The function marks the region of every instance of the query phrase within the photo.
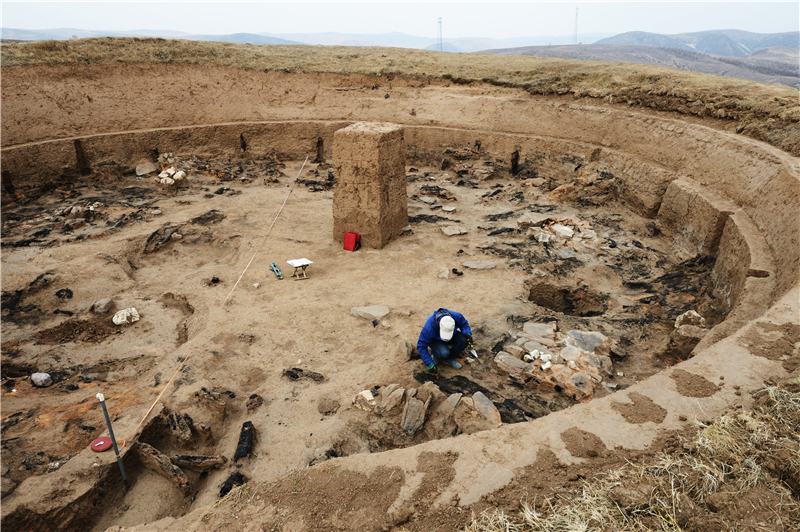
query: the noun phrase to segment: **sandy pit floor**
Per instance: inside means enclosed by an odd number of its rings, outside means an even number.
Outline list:
[[[455,430],[444,435],[422,430],[411,436],[400,430],[400,412],[380,417],[351,406],[357,392],[389,386],[418,387],[430,379],[413,349],[424,320],[440,306],[463,312],[474,329],[478,358],[467,358],[461,371],[443,366],[438,386],[447,393],[483,393],[495,404],[504,423],[522,422],[622,389],[688,356],[689,349],[670,341],[676,317],[691,309],[700,312],[709,328],[725,319],[724,301],[705,288],[712,263],[680,263],[652,223],[629,210],[610,193],[603,201],[568,198],[552,192],[557,184],[522,173],[515,177],[474,153],[460,158],[448,169],[407,166],[410,230],[381,250],[344,251],[333,239],[330,167],[301,161],[253,160],[198,160],[189,154],[161,157],[164,166],[187,170],[187,178],[176,185],[156,184],[152,175],[17,191],[17,201],[3,207],[2,434],[3,478],[15,483],[56,470],[106,430],[95,393],[104,392],[112,418],[130,425],[135,407],[151,404],[184,360],[163,399],[168,413],[189,417],[212,434],[200,442],[175,440],[167,416],[151,422],[140,439],[170,456],[185,454],[227,457],[224,467],[206,472],[187,472],[192,490],[180,493],[170,481],[133,464],[129,491],[119,494],[92,523],[93,530],[151,522],[167,516],[176,517],[219,499],[220,486],[237,467],[231,463],[243,423],[250,420],[258,436],[251,457],[237,465],[246,480],[265,481],[329,458],[410,446],[430,439],[493,428],[484,418],[465,411]],[[494,361],[499,352],[520,352],[525,322],[555,323],[562,336],[569,331],[597,332],[616,341],[620,354],[588,397],[578,397],[557,386],[515,380]],[[545,227],[569,227],[572,236],[543,243],[536,238],[542,229],[520,228],[519,219],[532,214]],[[352,307],[387,305],[390,314],[374,321],[353,315]],[[135,307],[141,320],[121,327],[111,323],[114,311]],[[308,279],[295,280],[287,260],[309,258]],[[42,389],[31,385],[34,372],[48,372],[55,383]],[[109,313],[94,313],[92,305],[105,297],[114,302]],[[494,261],[492,269],[469,269],[465,261]],[[283,272],[280,281],[269,267],[274,262]],[[449,237],[442,228],[459,228]]]

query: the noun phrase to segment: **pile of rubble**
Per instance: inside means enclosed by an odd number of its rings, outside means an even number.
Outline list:
[[[400,427],[408,436],[412,436],[424,427],[424,433],[427,438],[438,439],[462,433],[469,433],[498,427],[501,423],[501,416],[496,406],[480,391],[476,392],[469,398],[460,393],[445,394],[432,382],[427,382],[418,388],[404,388],[396,383],[359,392],[352,401],[355,407],[379,416],[400,416]]]
[[[544,244],[548,244],[560,249],[557,255],[558,259],[566,259],[573,258],[577,252],[591,251],[595,253],[599,250],[611,248],[601,246],[602,243],[597,234],[592,228],[590,223],[574,216],[566,218],[554,218],[548,214],[532,213],[526,213],[517,220],[518,230],[525,232],[528,239]]]
[[[512,336],[511,341],[496,355],[494,360],[499,369],[509,374],[509,380],[525,385],[547,385],[580,401],[586,401],[593,397],[596,386],[603,384],[609,392],[616,388],[616,384],[605,382],[623,374],[614,370],[612,357],[619,360],[627,355],[616,340],[594,331],[587,332],[572,330],[565,333],[559,331],[556,322],[541,323],[527,322],[520,333]]]

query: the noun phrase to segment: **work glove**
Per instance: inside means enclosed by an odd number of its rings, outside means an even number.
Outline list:
[[[430,373],[432,374],[435,379],[438,379],[439,377],[438,369],[435,364],[430,364],[427,368]]]
[[[465,336],[467,343],[469,347],[474,347],[474,344],[473,339],[471,334],[467,334],[463,335]]]

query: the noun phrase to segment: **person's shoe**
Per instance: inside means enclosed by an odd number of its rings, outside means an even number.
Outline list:
[[[454,358],[450,358],[452,359],[446,359],[449,364],[454,368],[457,369],[461,369],[463,366]]]

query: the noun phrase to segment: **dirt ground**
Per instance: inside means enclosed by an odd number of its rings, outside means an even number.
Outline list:
[[[133,177],[106,187],[95,183],[25,191],[3,209],[3,463],[14,483],[56,469],[106,429],[95,393],[105,393],[113,419],[130,406],[152,402],[184,358],[189,356],[166,395],[166,409],[210,426],[214,439],[202,448],[182,449],[154,427],[141,437],[165,453],[232,454],[243,422],[252,421],[258,436],[253,459],[241,471],[254,481],[277,478],[289,471],[333,457],[414,445],[431,438],[425,431],[410,437],[400,430],[398,415],[378,419],[350,406],[358,391],[396,383],[408,389],[430,379],[417,355],[408,353],[428,315],[440,306],[459,310],[472,322],[479,356],[459,371],[443,367],[439,386],[449,393],[483,391],[499,407],[504,422],[524,422],[577,403],[576,398],[552,388],[515,386],[493,363],[493,356],[529,321],[556,320],[561,330],[599,331],[622,342],[629,355],[616,363],[613,387],[597,388],[598,397],[625,387],[679,360],[667,353],[676,315],[697,308],[713,323],[725,316],[721,300],[701,290],[709,268],[677,263],[651,223],[612,199],[595,207],[548,199],[557,179],[534,186],[524,173],[514,176],[501,168],[482,180],[472,179],[463,168],[492,168],[476,153],[461,157],[451,170],[407,166],[410,231],[381,250],[344,251],[332,240],[330,165],[278,160],[197,160],[190,156],[161,157],[163,164],[188,170],[186,185],[176,188]],[[137,474],[127,495],[97,520],[94,530],[153,521],[217,501],[227,467],[193,478],[194,493],[176,498],[169,481],[153,474]],[[530,212],[590,223],[597,243],[567,260],[518,229],[516,219]],[[142,319],[131,325],[115,326],[110,315],[91,311],[94,301],[109,297],[117,310],[135,306]],[[378,323],[351,315],[351,307],[388,305],[392,312]],[[204,389],[224,396],[224,416],[205,407],[197,394]],[[295,280],[287,260],[304,257],[313,261],[306,280]],[[595,294],[589,312],[564,300],[559,287],[570,297]],[[31,387],[30,374],[50,372],[55,384],[47,388]],[[494,270],[469,270],[462,263],[472,260],[496,261]],[[491,428],[477,421],[461,424],[458,434]],[[467,233],[447,237],[440,228],[457,223]],[[256,395],[264,402],[248,411],[248,401]],[[272,261],[282,269],[283,281],[269,269]],[[437,198],[434,207],[418,198]],[[680,290],[664,292],[664,282]]]
[[[3,152],[30,181],[2,179],[2,441],[0,448],[3,505],[18,504],[9,528],[59,527],[68,531],[183,528],[233,530],[458,530],[486,509],[519,510],[522,497],[539,498],[564,490],[572,492],[593,474],[680,447],[693,430],[664,429],[648,447],[607,445],[594,433],[571,427],[559,437],[569,454],[587,461],[567,464],[547,447],[505,487],[470,504],[439,500],[455,477],[458,452],[426,451],[419,456],[417,479],[395,464],[357,471],[333,460],[489,432],[496,425],[479,412],[472,394],[484,393],[504,424],[516,426],[596,400],[607,400],[689,357],[699,338],[676,338],[676,317],[695,309],[711,329],[729,316],[728,297],[713,290],[713,259],[676,255],[674,239],[661,234],[654,218],[665,184],[683,173],[682,160],[717,152],[676,153],[672,129],[690,127],[693,145],[753,149],[755,183],[777,167],[790,168],[789,155],[737,144],[734,123],[700,115],[682,116],[683,125],[657,123],[669,114],[659,108],[631,111],[610,101],[594,108],[569,96],[531,95],[509,87],[393,77],[378,91],[374,76],[270,72],[175,64],[78,65],[4,68]],[[541,136],[542,147],[515,161],[490,157],[479,145],[421,143],[406,159],[409,229],[382,249],[345,251],[333,236],[333,162],[285,158],[282,152],[301,153],[340,124],[356,119],[394,121],[418,126],[413,135],[448,138],[447,127]],[[558,340],[590,333],[609,339],[615,350],[583,396],[557,384],[513,376],[495,361],[504,352],[520,358],[527,347],[526,322],[558,329]],[[413,347],[426,318],[440,306],[463,312],[473,327],[478,358],[464,357],[462,370],[442,366],[437,392]],[[400,387],[439,408],[448,394],[464,394],[450,424],[427,425],[412,435],[401,429],[402,408],[361,410],[352,401],[367,389],[382,403]],[[797,370],[797,325],[793,318],[762,324],[743,340],[751,353],[790,372]],[[672,407],[635,389],[610,408],[629,424],[658,427]],[[129,482],[124,486],[109,451],[95,457],[86,447],[106,430],[96,393],[103,392],[124,453]],[[721,399],[722,381],[680,369],[666,378],[681,397]],[[775,202],[773,215],[752,208],[756,226],[795,235],[793,197],[774,200],[774,193],[750,196]],[[175,184],[157,183],[152,172],[137,177],[134,166],[145,163],[186,172]],[[128,160],[141,143],[188,145],[188,150]],[[794,251],[777,256],[782,291],[793,285]],[[69,158],[70,166],[50,165],[39,172],[20,156]],[[663,153],[650,154],[636,136],[658,129]],[[724,189],[708,169],[686,164],[690,178]],[[384,304],[390,313],[374,319],[356,316],[351,309]],[[307,279],[294,279],[288,259],[311,259]],[[630,126],[611,132],[600,115],[630,116]],[[113,314],[134,307],[141,320],[115,326]],[[634,176],[630,181],[611,174],[603,156]],[[53,385],[33,387],[31,374],[49,372]],[[649,200],[627,205],[625,183]],[[68,480],[47,497],[35,497],[55,478]],[[494,153],[512,153],[514,140],[500,139]],[[796,177],[785,172],[771,184],[779,191]],[[560,121],[551,115],[585,113],[586,119]],[[243,124],[234,147],[226,126]],[[469,261],[492,261],[490,269],[470,269]],[[243,482],[243,486],[217,506],[222,493]],[[146,76],[179,82],[141,83]],[[786,221],[786,227],[772,227],[769,216]],[[111,300],[107,312],[95,308],[105,297]],[[586,153],[564,156],[565,145]],[[748,194],[750,182],[730,194]],[[94,158],[80,162],[83,148]]]

